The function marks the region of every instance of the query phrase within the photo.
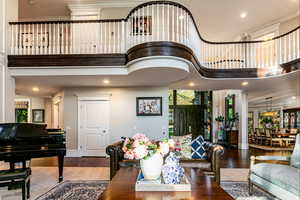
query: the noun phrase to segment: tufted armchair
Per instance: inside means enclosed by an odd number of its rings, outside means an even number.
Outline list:
[[[300,199],[300,134],[297,134],[295,146],[291,157],[277,156],[263,156],[251,157],[251,163],[249,175],[249,193],[251,196],[253,189],[253,185],[254,185],[270,193],[278,198],[286,200],[293,200]],[[261,161],[279,161],[287,163],[285,164],[278,164],[264,163]],[[256,161],[260,161],[262,163],[255,164]]]

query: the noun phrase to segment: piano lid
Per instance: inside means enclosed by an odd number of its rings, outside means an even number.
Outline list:
[[[46,137],[48,136],[48,132],[46,130],[46,125],[44,124],[23,123],[3,123],[1,124],[0,125],[0,142],[6,142],[4,143],[10,142],[14,142],[20,140],[26,140],[36,138]]]

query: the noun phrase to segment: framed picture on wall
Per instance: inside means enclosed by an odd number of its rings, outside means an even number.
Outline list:
[[[35,123],[43,123],[45,122],[44,117],[45,119],[44,114],[45,113],[44,109],[32,109],[32,122]]]
[[[133,18],[132,27],[132,31],[133,35],[152,35],[152,17],[150,16],[145,16],[143,17],[135,17]]]
[[[136,100],[136,108],[137,116],[162,116],[162,97],[137,97]]]

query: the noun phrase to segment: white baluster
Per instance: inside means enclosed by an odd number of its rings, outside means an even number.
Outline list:
[[[167,4],[167,14],[166,19],[167,23],[166,27],[167,25],[167,35],[165,36],[167,36],[166,40],[169,41],[170,41],[170,18],[171,20],[170,15],[170,4]]]
[[[165,22],[165,16],[166,18],[165,13],[165,8],[164,3],[161,7],[162,11],[161,12],[162,17],[161,15],[162,22],[161,27],[161,33],[162,35],[161,40],[164,41],[165,41],[165,31],[166,33],[165,27],[166,29]]]
[[[160,19],[159,6],[157,3],[157,10],[156,17],[157,21],[156,19],[157,32],[157,36],[156,41],[157,41],[161,40],[159,39],[160,35],[159,32],[160,34],[160,28],[159,23]]]
[[[298,28],[297,31],[297,37],[296,35],[297,41],[296,43],[297,47],[297,58],[300,58],[300,28]]]

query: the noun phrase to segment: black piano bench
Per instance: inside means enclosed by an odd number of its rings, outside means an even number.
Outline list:
[[[25,168],[23,169],[5,170],[0,170],[0,187],[4,187],[8,186],[9,187],[13,187],[17,185],[22,185],[22,200],[25,200],[30,198],[30,181],[31,169],[29,168]]]

